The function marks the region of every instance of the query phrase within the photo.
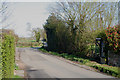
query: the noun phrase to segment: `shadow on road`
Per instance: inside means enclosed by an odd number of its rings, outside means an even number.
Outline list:
[[[40,80],[43,78],[47,78],[45,79],[52,78],[42,69],[37,69],[30,66],[28,66],[26,67],[26,71],[28,74],[27,73],[28,80],[37,80],[35,79]]]

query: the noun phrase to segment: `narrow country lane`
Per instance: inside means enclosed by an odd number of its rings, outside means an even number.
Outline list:
[[[111,76],[105,75],[101,73],[96,72],[84,69],[66,62],[67,61],[61,60],[59,59],[54,56],[45,54],[36,50],[37,49],[27,48],[22,48],[20,49],[21,48],[17,49],[21,51],[20,56],[21,61],[26,65],[26,71],[29,78],[111,78]]]

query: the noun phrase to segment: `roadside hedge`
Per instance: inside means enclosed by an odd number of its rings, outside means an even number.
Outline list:
[[[6,34],[3,34],[2,37],[2,46],[1,47],[2,51],[1,49],[2,63],[2,78],[13,78],[14,74],[14,70],[15,58],[15,42],[14,44],[15,41],[14,36]]]
[[[1,55],[1,47],[2,47],[2,43],[0,38],[0,80],[1,80],[2,77],[2,55]],[[1,38],[1,37],[0,37]]]

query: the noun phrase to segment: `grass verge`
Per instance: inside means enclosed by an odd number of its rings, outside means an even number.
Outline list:
[[[13,78],[17,80],[24,80],[24,78],[22,78],[22,77],[18,75],[14,75]],[[15,70],[20,70],[18,66],[15,64]]]
[[[14,75],[13,79],[14,78],[23,78],[19,76],[17,76],[19,75]]]
[[[25,79],[17,75],[13,75],[15,76],[11,79],[16,80],[25,80]]]
[[[15,65],[15,70],[20,70],[18,66],[17,65],[16,63]]]
[[[59,56],[72,61],[76,61],[80,63],[81,64],[88,65],[86,66],[92,67],[100,71],[101,72],[106,73],[112,76],[120,78],[120,72],[119,74],[120,67],[117,67],[109,66],[105,64],[100,64],[94,61],[92,61],[88,59],[80,58],[73,55],[69,55],[66,53],[62,53],[60,54],[56,52],[47,51],[46,49],[42,48],[40,48],[40,51],[54,55]]]

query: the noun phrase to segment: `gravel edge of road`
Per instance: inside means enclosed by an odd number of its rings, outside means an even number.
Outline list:
[[[23,75],[25,75],[21,77],[25,80],[29,80],[26,78],[28,78],[27,74],[25,70],[26,66],[21,60],[20,58],[21,56],[21,51],[19,52],[20,47],[19,49],[17,46],[16,51],[15,60],[16,64],[18,64],[19,69],[24,71]],[[21,76],[19,74],[18,72],[18,76]]]

